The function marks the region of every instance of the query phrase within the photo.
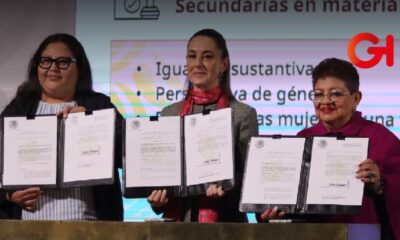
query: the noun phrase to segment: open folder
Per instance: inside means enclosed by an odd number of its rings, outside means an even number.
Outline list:
[[[36,186],[43,188],[57,188],[110,184],[114,182],[114,155],[115,109],[106,109],[85,113],[70,113],[67,119],[60,119],[53,115],[30,117],[4,117],[2,121],[1,162],[0,167],[2,189],[13,190]]]
[[[240,212],[262,212],[267,209],[276,207],[286,213],[303,214],[327,214],[331,213],[342,214],[354,214],[360,211],[362,201],[364,184],[356,176],[356,171],[359,163],[367,158],[369,139],[359,137],[320,137],[260,136],[251,138],[249,145],[240,204]]]
[[[170,195],[177,197],[193,196],[205,193],[210,183],[216,183],[226,190],[232,189],[234,182],[234,162],[232,115],[232,109],[226,108],[182,117],[176,116],[132,118],[126,119],[125,124],[123,174],[123,192],[125,197],[147,197],[155,189],[166,189]]]

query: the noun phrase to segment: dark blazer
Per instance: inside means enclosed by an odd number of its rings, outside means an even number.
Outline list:
[[[230,107],[233,111],[234,138],[235,158],[234,162],[235,166],[235,187],[231,190],[226,192],[224,196],[219,201],[220,205],[219,212],[219,222],[247,222],[246,214],[239,212],[239,203],[245,163],[248,143],[251,137],[258,135],[258,129],[257,114],[255,109],[234,99],[230,100]],[[161,113],[162,116],[177,116],[184,101],[180,101],[164,108]],[[217,108],[216,104],[209,105],[193,105],[193,113],[200,113],[205,109],[216,110]],[[152,208],[157,213],[163,213],[163,208]],[[174,201],[172,198],[170,202]]]
[[[122,123],[123,119],[119,112],[116,111],[115,142],[115,152],[114,156],[115,166],[114,172],[115,180],[112,185],[101,185],[93,187],[93,194],[97,216],[98,220],[123,221],[123,211],[121,187],[120,181],[118,175],[117,169],[122,166]],[[83,106],[89,111],[111,108],[116,109],[109,97],[103,94],[94,92],[89,92],[76,97],[77,106]],[[8,105],[1,114],[2,118],[6,116],[34,116],[38,106],[39,100],[33,100],[22,107],[15,107],[15,105]],[[0,218],[7,218],[20,219],[22,211],[20,207],[5,200],[5,192],[0,192]]]

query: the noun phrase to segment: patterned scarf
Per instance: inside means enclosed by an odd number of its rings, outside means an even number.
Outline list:
[[[220,86],[217,86],[217,87],[206,91],[197,89],[190,89],[186,98],[180,110],[179,114],[180,116],[184,116],[193,113],[193,106],[194,104],[199,105],[206,105],[211,104],[216,102],[217,104],[217,109],[221,109],[224,108],[229,107],[229,98],[222,94],[222,90]]]

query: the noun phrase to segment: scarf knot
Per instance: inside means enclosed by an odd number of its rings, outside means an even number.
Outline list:
[[[221,109],[224,108],[229,107],[229,98],[224,95],[220,86],[217,86],[217,87],[209,90],[191,89],[188,91],[188,95],[187,95],[181,108],[179,114],[180,116],[184,116],[193,113],[193,106],[194,104],[199,105],[206,105],[210,104],[217,103],[217,109]]]

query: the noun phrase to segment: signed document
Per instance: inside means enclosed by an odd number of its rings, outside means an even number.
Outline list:
[[[4,130],[3,155],[3,172],[2,181],[3,187],[12,186],[16,187],[21,186],[35,186],[56,185],[57,177],[57,136],[58,124],[56,116],[38,116],[33,119],[28,119],[25,117],[5,117],[3,129]]]
[[[358,164],[363,160],[367,159],[368,145],[368,138],[351,138],[339,139],[328,137],[314,137],[311,158],[311,164],[307,200],[307,204],[317,204],[352,205],[356,206],[362,204],[362,200],[364,184],[358,179],[356,179],[356,172]]]
[[[302,159],[305,141],[305,138],[276,138],[252,137],[250,141],[248,159],[246,166],[245,174],[242,192],[242,198],[241,202],[244,204],[296,204],[298,192]]]
[[[125,142],[124,175],[124,197],[147,197],[154,189],[166,189],[170,196],[179,197],[193,196],[205,193],[210,182],[219,184],[227,190],[233,187],[233,176],[234,172],[233,159],[232,111],[230,108],[197,114],[184,116],[168,116],[144,118],[129,118],[125,120]]]
[[[126,119],[125,138],[126,142],[125,147],[126,156],[124,169],[126,178],[125,187],[143,187],[180,186],[182,183],[182,170],[181,163],[182,159],[181,150],[181,120],[179,116],[170,116],[166,117],[160,117],[154,121],[149,118],[130,118]]]
[[[357,165],[367,158],[369,139],[356,137],[307,137],[285,136],[260,136],[251,138],[245,171],[240,206],[240,210],[244,212],[261,212],[275,207],[287,213],[302,214],[357,214],[361,208],[364,185],[356,176]]]
[[[68,117],[65,121],[64,132],[64,146],[62,166],[63,172],[63,183],[82,181],[90,181],[102,179],[113,179],[114,155],[115,121],[116,116],[114,109],[97,110],[88,116],[84,112],[78,113],[70,113]]]
[[[187,186],[201,184],[209,182],[221,181],[229,179],[233,179],[234,168],[233,151],[232,120],[232,108],[220,109],[222,110],[212,111],[207,115],[197,114],[185,116],[184,124],[185,128],[185,149]]]

